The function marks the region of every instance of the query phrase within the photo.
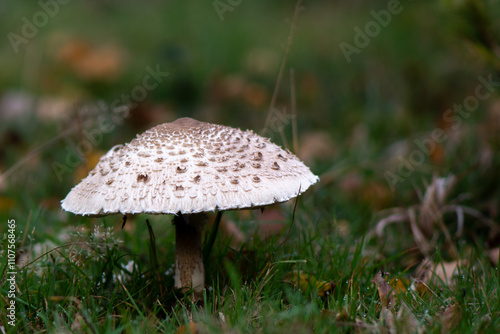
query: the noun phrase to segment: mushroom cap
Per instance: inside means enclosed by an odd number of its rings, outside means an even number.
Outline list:
[[[190,214],[204,212],[258,207],[286,201],[299,195],[319,180],[296,156],[251,131],[245,131],[225,126],[202,122],[189,118],[180,118],[173,122],[161,124],[148,130],[127,144],[115,146],[101,158],[89,175],[73,188],[62,202],[62,209],[81,215],[100,216],[119,213],[124,214],[148,213],[153,214]]]

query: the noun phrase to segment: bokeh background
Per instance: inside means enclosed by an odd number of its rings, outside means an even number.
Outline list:
[[[154,125],[184,116],[262,132],[287,46],[296,3],[292,1],[205,2],[193,5],[178,1],[149,1],[139,4],[132,1],[49,2],[47,6],[25,1],[6,1],[1,4],[2,36],[0,86],[0,158],[2,205],[3,214],[24,215],[31,210],[57,209],[57,203],[86,172],[78,173],[78,167],[89,164],[113,145],[130,141],[135,135]],[[356,47],[357,27],[363,31],[374,19],[372,12],[386,11],[391,1],[306,1],[301,4],[276,101],[274,117],[280,126],[264,133],[278,143],[293,149],[293,143],[290,69],[294,70],[298,153],[322,179],[314,205],[322,214],[363,221],[376,209],[392,206],[415,195],[414,187],[435,175],[462,174],[469,182],[463,182],[463,190],[476,194],[477,203],[494,218],[498,218],[498,179],[496,175],[500,104],[496,85],[493,93],[456,127],[444,120],[444,113],[474,93],[481,76],[498,81],[498,9],[492,1],[443,1],[393,2],[398,10],[367,42],[347,59],[341,47],[342,42]],[[112,121],[113,129],[104,131],[95,145],[78,148],[84,129],[90,132],[100,129],[101,116],[112,114],[112,103],[142,84],[148,67],[168,72],[167,76],[124,116]],[[417,147],[414,141],[428,138],[434,129],[444,129],[448,138],[429,153],[410,176],[390,187],[386,172],[397,172],[401,157],[406,160]],[[54,161],[69,167],[58,176],[54,169]],[[66,158],[78,161],[68,164]]]
[[[457,259],[457,247],[481,248],[490,254],[494,265],[498,259],[498,223],[500,216],[500,6],[492,0],[390,1],[301,1],[294,25],[295,1],[206,1],[194,3],[183,1],[49,1],[47,6],[35,1],[8,1],[0,3],[0,220],[16,219],[22,231],[27,225],[33,243],[55,240],[66,227],[87,224],[86,220],[61,212],[60,199],[93,168],[99,157],[114,145],[125,143],[152,126],[186,116],[263,133],[301,157],[322,180],[300,200],[300,206],[309,216],[302,225],[319,233],[357,239],[365,237],[385,257],[408,250],[408,254],[390,261],[410,267],[440,246],[447,261]],[[140,101],[132,99],[126,111],[112,107],[123,106],[123,94],[138,93],[149,68],[167,73]],[[415,236],[415,225],[408,216],[394,218],[391,214],[413,208],[417,211],[419,236]],[[439,209],[438,218],[426,219],[425,203]],[[274,107],[270,107],[284,57],[286,57]],[[470,112],[458,114],[454,106],[469,103]],[[358,49],[347,57],[342,48],[347,44]],[[374,23],[381,13],[390,13],[384,24]],[[121,217],[115,217],[109,225],[119,226]],[[437,131],[440,140],[428,143]],[[478,98],[478,88],[488,96]],[[162,230],[159,217],[155,228]],[[264,127],[269,116],[272,126]]]

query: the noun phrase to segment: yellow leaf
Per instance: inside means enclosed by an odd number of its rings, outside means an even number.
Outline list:
[[[426,285],[419,281],[413,279],[411,280],[407,278],[403,277],[394,277],[389,280],[389,284],[396,293],[403,294],[410,290],[416,292],[422,298],[428,291]]]
[[[310,275],[306,274],[301,271],[294,271],[287,275],[286,279],[295,286],[304,291],[308,291],[315,290],[317,291],[318,296],[324,297],[332,291],[335,286],[336,285],[332,282],[321,281]]]
[[[395,278],[391,278],[389,281],[390,286],[398,293],[406,293],[411,284],[410,283],[408,279],[401,277],[402,278],[393,277]]]
[[[418,280],[415,280],[412,282],[411,289],[414,291],[421,297],[422,297],[426,296],[429,292],[429,289],[426,284]]]
[[[189,333],[194,334],[198,334],[199,332],[199,327],[196,322],[190,321],[187,326],[184,324],[178,327],[175,333],[176,334],[187,334]]]

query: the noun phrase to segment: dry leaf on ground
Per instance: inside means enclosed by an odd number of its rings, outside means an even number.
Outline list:
[[[380,314],[379,320],[382,325],[388,331],[383,331],[391,334],[395,334],[397,333],[396,326],[394,318],[392,311],[385,306],[383,306],[381,311]]]
[[[393,289],[385,279],[385,277],[389,274],[382,271],[381,271],[376,274],[372,281],[375,285],[376,284],[380,299],[383,307],[390,307],[394,305],[394,302]]]
[[[404,334],[420,334],[425,333],[425,327],[423,324],[419,323],[417,319],[413,313],[408,307],[405,303],[401,303],[401,305],[396,315],[395,321],[396,325],[397,333]]]
[[[454,284],[453,278],[458,274],[458,269],[466,264],[464,261],[457,260],[457,261],[435,263],[429,260],[424,262],[417,271],[425,284],[431,282],[435,279],[441,281],[450,286]]]
[[[438,319],[440,319],[442,324],[443,332],[447,333],[448,332],[457,326],[462,316],[460,307],[455,303],[456,304],[448,305],[442,313],[438,315]]]
[[[457,180],[457,176],[451,175],[447,177],[434,177],[431,183],[426,187],[420,203],[406,207],[398,207],[381,211],[379,220],[375,227],[374,231],[381,239],[386,234],[385,229],[389,224],[398,223],[406,224],[409,228],[415,243],[422,254],[429,257],[438,244],[440,237],[445,239],[444,249],[453,255],[457,255],[457,250],[450,231],[456,230],[455,236],[462,236],[464,229],[465,216],[471,216],[476,218],[477,222],[493,229],[498,229],[493,221],[489,219],[476,209],[466,206],[457,204],[448,198]],[[452,213],[456,215],[456,223],[445,223],[444,215]]]

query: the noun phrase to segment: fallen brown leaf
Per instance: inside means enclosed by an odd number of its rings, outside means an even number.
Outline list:
[[[411,290],[415,291],[420,297],[424,297],[428,295],[430,293],[430,289],[429,288],[426,284],[421,281],[417,279],[414,279],[411,285]]]
[[[456,304],[449,305],[446,307],[444,311],[440,314],[438,318],[441,319],[441,323],[443,327],[443,332],[448,332],[457,326],[462,316],[460,307],[455,303]]]
[[[456,261],[450,262],[443,262],[439,263],[431,264],[430,270],[428,270],[423,280],[425,282],[430,282],[434,278],[439,278],[443,282],[448,285],[454,285],[453,279],[458,273],[458,267],[464,265]]]
[[[425,328],[422,323],[421,325],[418,321],[413,313],[408,307],[405,303],[401,303],[399,310],[396,315],[396,321],[395,319],[397,329],[397,333],[404,334],[421,334],[425,332]]]
[[[417,279],[408,279],[404,277],[394,278],[390,279],[389,283],[395,293],[406,293],[410,290],[416,293],[421,297],[428,293],[428,289],[424,283]]]
[[[387,329],[387,333],[394,334],[398,333],[397,332],[396,326],[394,318],[392,311],[385,306],[383,306],[381,311],[380,314],[379,320],[383,326]]]
[[[411,284],[409,280],[403,277],[399,278],[395,277],[389,280],[389,284],[394,290],[395,291],[399,293],[406,293]]]

